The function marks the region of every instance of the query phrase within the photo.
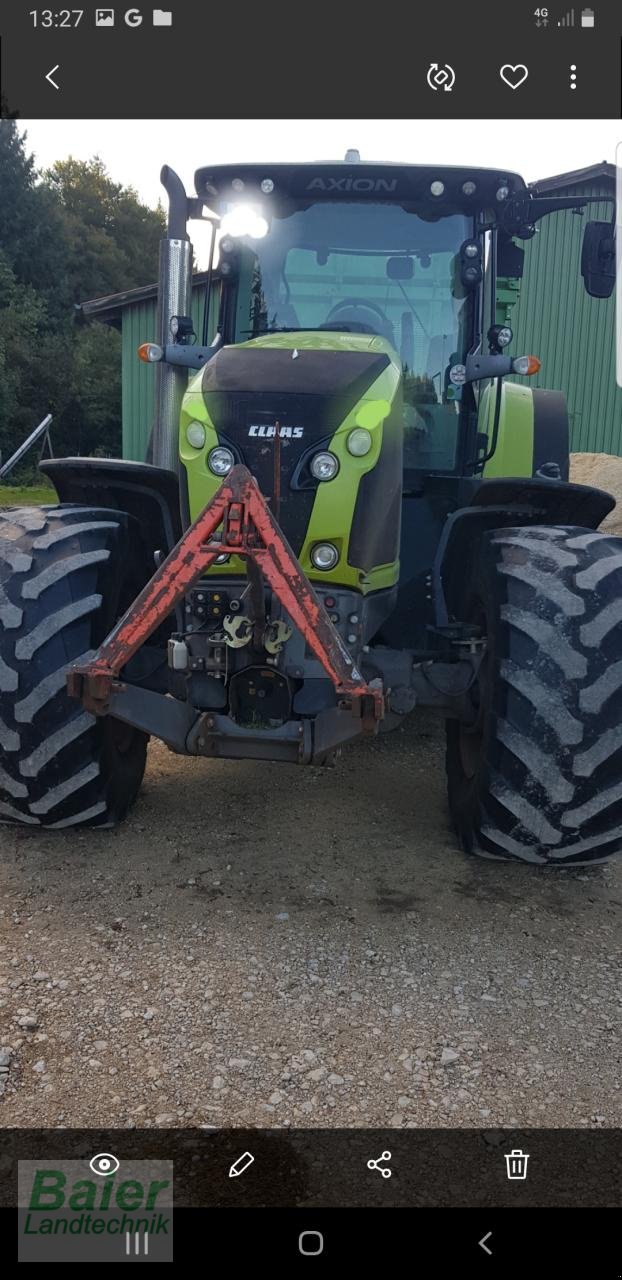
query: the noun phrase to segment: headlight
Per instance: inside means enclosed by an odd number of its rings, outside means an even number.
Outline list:
[[[339,463],[337,457],[329,452],[320,452],[311,459],[310,468],[313,477],[320,481],[328,481],[333,479],[339,471]]]
[[[318,543],[312,548],[310,557],[314,567],[320,570],[328,571],[334,568],[339,559],[339,555],[335,546],[329,543]]]
[[[191,446],[196,449],[201,449],[205,446],[206,434],[204,425],[197,421],[192,421],[186,429],[186,439]]]
[[[346,443],[348,451],[354,456],[360,457],[365,455],[371,450],[372,444],[372,437],[370,432],[364,428],[357,428],[349,433]]]
[[[220,446],[211,450],[207,460],[209,469],[217,476],[226,476],[230,471],[234,464],[234,456],[231,450],[225,447]]]

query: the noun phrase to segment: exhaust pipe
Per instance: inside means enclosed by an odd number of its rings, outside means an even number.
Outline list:
[[[167,238],[161,240],[159,270],[157,340],[164,349],[171,341],[170,319],[176,315],[191,315],[193,247],[187,233],[188,199],[181,178],[167,165],[161,170],[161,181],[167,193],[169,205]],[[188,370],[160,361],[156,367],[155,412],[151,450],[154,465],[177,473],[179,462],[178,432],[182,398],[187,386]]]

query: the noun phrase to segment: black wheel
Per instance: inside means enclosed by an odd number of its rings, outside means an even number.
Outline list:
[[[94,718],[64,692],[67,666],[99,645],[140,586],[129,519],[124,513],[87,507],[62,506],[54,507],[8,509],[0,512],[0,821],[49,828],[110,826],[125,817],[137,794],[144,774],[148,736],[112,718]]]
[[[493,531],[482,538],[464,605],[468,619],[481,626],[488,642],[487,655],[471,692],[472,722],[447,721],[447,775],[451,815],[464,849],[479,856],[564,867],[602,862],[622,847],[622,540],[579,528],[524,527]]]

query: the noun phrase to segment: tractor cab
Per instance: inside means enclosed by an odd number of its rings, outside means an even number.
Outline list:
[[[484,324],[495,324],[495,248],[505,208],[526,189],[521,177],[503,171],[346,163],[321,165],[238,166],[197,171],[195,188],[220,218],[215,244],[222,284],[217,333],[224,344],[253,342],[274,335],[303,335],[298,342],[320,348],[324,334],[341,350],[373,348],[366,338],[379,340],[400,374],[405,472],[469,469],[463,427],[469,419],[461,410],[462,390],[451,379],[451,370],[481,345]],[[488,287],[487,303],[482,296],[485,277]],[[475,401],[470,395],[467,408],[472,411]]]

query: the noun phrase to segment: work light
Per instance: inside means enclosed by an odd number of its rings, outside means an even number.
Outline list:
[[[316,454],[311,461],[310,468],[312,474],[318,481],[328,481],[334,478],[338,472],[339,468],[339,462],[335,455],[327,451]]]
[[[226,476],[232,468],[234,464],[234,456],[231,450],[225,447],[219,446],[212,449],[207,457],[208,466],[212,473],[218,476]]]
[[[370,432],[365,428],[355,428],[347,437],[346,445],[349,452],[354,456],[360,457],[365,455],[371,450],[372,444],[372,437]]]
[[[318,543],[311,549],[311,561],[315,568],[324,571],[329,571],[335,567],[339,559],[339,555],[337,549],[333,544],[327,543]]]
[[[241,238],[247,236],[253,239],[261,239],[267,235],[269,228],[267,220],[252,206],[244,204],[237,204],[222,216],[220,225],[221,235],[225,237]]]
[[[189,444],[194,448],[199,450],[203,448],[205,444],[206,437],[205,426],[200,422],[192,421],[186,429],[186,437]]]

